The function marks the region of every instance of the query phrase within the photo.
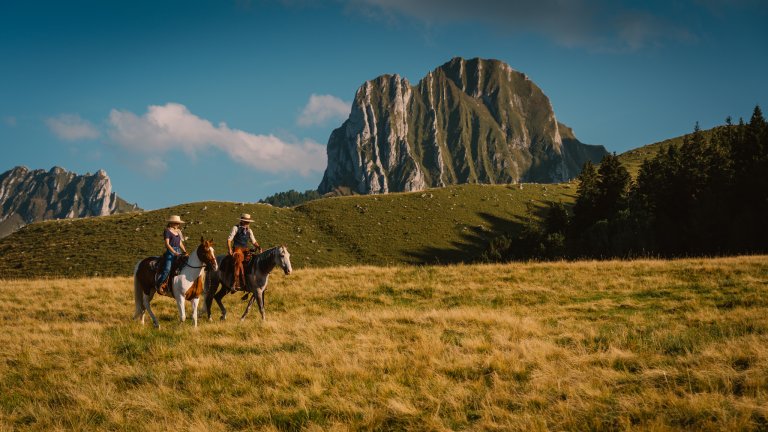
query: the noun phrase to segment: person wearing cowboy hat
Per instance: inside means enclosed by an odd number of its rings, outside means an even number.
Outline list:
[[[248,246],[249,240],[257,250],[261,249],[249,225],[253,221],[250,214],[244,213],[240,215],[239,224],[232,227],[230,234],[227,240],[229,254],[233,256],[234,262],[234,281],[231,289],[234,291],[241,287],[245,287],[245,276],[243,266],[244,256]]]
[[[167,288],[168,282],[167,280],[170,272],[174,257],[180,256],[182,253],[187,254],[183,241],[182,233],[180,227],[184,223],[178,215],[171,215],[167,221],[167,225],[164,231],[164,235],[165,250],[162,256],[164,260],[164,266],[162,272],[156,281],[156,287],[159,294],[164,294]]]

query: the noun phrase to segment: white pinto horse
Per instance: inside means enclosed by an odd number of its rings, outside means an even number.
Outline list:
[[[195,252],[189,256],[188,260],[181,268],[180,272],[169,284],[170,289],[165,295],[173,297],[176,301],[181,323],[186,320],[185,300],[192,302],[192,316],[195,328],[197,327],[198,317],[198,303],[205,286],[206,272],[206,267],[211,267],[214,273],[218,268],[212,240],[206,240],[201,237],[201,241]],[[155,283],[155,270],[149,265],[159,257],[148,257],[138,262],[134,271],[135,312],[134,319],[140,319],[143,326],[146,311],[149,315],[155,327],[159,329],[159,323],[151,308],[150,303],[156,292]]]

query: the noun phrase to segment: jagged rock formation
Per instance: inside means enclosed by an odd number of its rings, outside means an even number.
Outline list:
[[[112,192],[111,180],[103,169],[94,174],[78,175],[56,166],[49,171],[41,170],[31,170],[20,165],[0,175],[0,238],[8,235],[25,225],[36,221],[63,218],[73,218],[105,215],[140,210],[135,204],[130,204]]]
[[[577,176],[586,160],[597,162],[607,153],[604,147],[583,144],[577,140],[569,128],[557,122],[549,99],[528,77],[497,60],[455,58],[431,72],[415,86],[397,75],[383,75],[362,85],[356,93],[349,118],[331,134],[327,145],[328,165],[318,191],[324,194],[332,191],[347,190],[363,194],[411,191],[462,183],[562,182]]]

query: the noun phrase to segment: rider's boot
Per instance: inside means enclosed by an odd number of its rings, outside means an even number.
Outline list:
[[[170,277],[158,284],[157,287],[157,293],[160,295],[165,295]]]
[[[244,272],[238,272],[234,277],[232,286],[230,288],[230,293],[232,294],[239,290],[244,289],[246,285],[245,281],[245,277],[243,273]]]

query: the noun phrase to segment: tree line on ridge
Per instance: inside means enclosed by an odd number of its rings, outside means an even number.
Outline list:
[[[715,129],[708,140],[696,124],[692,134],[686,136],[682,145],[663,145],[654,157],[645,160],[634,180],[615,154],[607,155],[597,167],[587,161],[579,177],[576,202],[570,209],[561,203],[550,203],[540,223],[531,216],[518,233],[499,236],[492,240],[481,258],[487,261],[502,261],[522,259],[625,258],[649,256],[670,257],[768,252],[768,230],[764,224],[768,219],[768,126],[758,105],[747,124],[742,119],[734,126],[729,116],[725,125]]]

